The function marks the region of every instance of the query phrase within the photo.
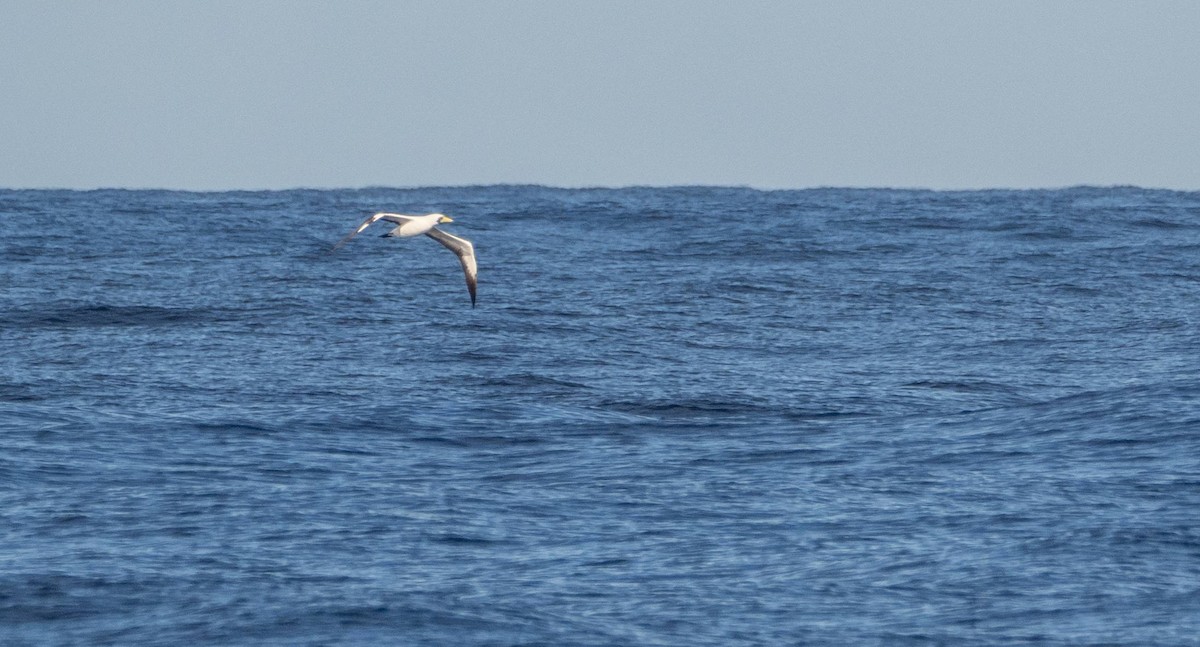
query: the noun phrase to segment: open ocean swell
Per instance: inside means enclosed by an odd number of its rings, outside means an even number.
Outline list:
[[[1043,191],[759,190],[711,187],[597,189],[497,187],[226,192],[0,190],[0,645],[623,645],[902,644],[1197,645],[1200,624],[1200,194],[1117,187]],[[360,236],[333,255],[330,246],[376,210],[449,213],[447,230],[475,241],[479,258],[479,307],[472,310],[456,259],[432,240]]]

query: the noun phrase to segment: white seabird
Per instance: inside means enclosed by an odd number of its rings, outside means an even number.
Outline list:
[[[439,213],[434,213],[422,216],[415,216],[391,213],[375,213],[333,247],[330,251],[335,251],[355,236],[380,219],[399,225],[382,236],[387,237],[411,237],[425,234],[442,244],[457,255],[462,265],[473,308],[476,301],[477,269],[473,244],[468,240],[448,233],[437,228],[438,224],[453,222],[451,218]]]

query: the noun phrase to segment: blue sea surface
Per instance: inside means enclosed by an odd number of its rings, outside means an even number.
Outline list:
[[[704,187],[599,189],[488,187],[205,193],[158,191],[0,191],[0,640],[5,647],[56,645],[722,645],[1198,645],[1200,630],[1200,194],[1128,188],[955,192],[826,189],[783,191]],[[376,210],[449,213],[446,230],[476,242],[480,304],[472,309],[457,259],[433,240],[381,238],[381,223],[332,254],[331,245]]]

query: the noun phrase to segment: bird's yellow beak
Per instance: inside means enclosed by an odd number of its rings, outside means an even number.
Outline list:
[[[453,219],[447,216],[444,215],[439,218],[438,223],[440,224],[453,222]]]

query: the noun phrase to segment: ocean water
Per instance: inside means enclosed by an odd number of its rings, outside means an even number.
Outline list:
[[[68,645],[1198,645],[1200,634],[1200,194],[1124,188],[958,192],[829,189],[768,192],[738,188],[567,189],[498,187],[209,193],[150,191],[0,191],[0,645]],[[480,304],[472,310],[457,259],[431,239],[381,239],[379,224],[332,255],[328,247],[374,211],[443,211],[456,219],[444,229],[476,241]]]

